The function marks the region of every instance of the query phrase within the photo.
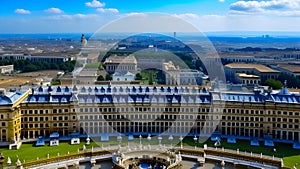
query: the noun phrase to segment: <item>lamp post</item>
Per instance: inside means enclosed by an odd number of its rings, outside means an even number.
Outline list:
[[[157,139],[158,139],[159,145],[160,146],[161,146],[162,138],[160,135]]]
[[[170,135],[169,138],[168,138],[171,144],[171,149],[172,147],[172,143],[173,139],[174,139],[172,135]]]
[[[147,138],[149,145],[150,148],[151,135],[149,133]]]
[[[140,147],[142,144],[142,137],[143,136],[139,135]]]
[[[180,136],[179,140],[181,144],[181,148],[183,148],[183,142],[182,144],[183,138],[184,137]]]
[[[121,147],[122,137],[120,134],[118,137],[117,135],[117,140],[119,144],[119,147]]]
[[[196,134],[193,139],[195,144],[195,148],[196,150],[196,145],[198,138],[197,139]]]

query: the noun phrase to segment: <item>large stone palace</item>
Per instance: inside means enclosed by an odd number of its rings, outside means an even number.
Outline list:
[[[12,93],[2,92],[0,98],[0,142],[16,143],[23,139],[29,139],[41,136],[48,137],[53,132],[57,132],[62,136],[67,136],[74,132],[96,136],[120,133],[137,135],[144,134],[158,134],[163,133],[177,135],[204,135],[208,136],[217,131],[223,135],[247,138],[263,138],[267,136],[278,140],[294,142],[300,142],[299,122],[300,118],[300,93],[290,93],[285,86],[279,91],[264,91],[257,90],[250,92],[211,90],[190,86],[156,86],[134,85],[100,85],[98,86],[76,86],[68,87],[56,86],[40,87],[23,92],[16,92]]]

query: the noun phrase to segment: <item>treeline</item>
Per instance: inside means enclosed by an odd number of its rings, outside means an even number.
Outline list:
[[[66,72],[71,72],[75,69],[74,68],[76,61],[70,61],[58,63],[51,63],[43,61],[34,61],[32,62],[28,60],[20,60],[6,59],[4,60],[0,60],[0,66],[5,65],[14,65],[14,68],[16,71],[27,72],[42,70],[62,70]]]
[[[274,89],[278,89],[282,88],[283,85],[286,80],[287,82],[287,87],[290,88],[300,88],[300,80],[296,77],[290,75],[286,73],[280,73],[277,80],[272,79],[268,79],[264,82],[264,86],[265,85],[272,87]]]
[[[287,83],[287,87],[290,88],[300,88],[300,79],[299,79],[296,77],[290,75],[286,73],[280,73],[278,79],[279,80],[280,80],[283,84],[286,79]]]

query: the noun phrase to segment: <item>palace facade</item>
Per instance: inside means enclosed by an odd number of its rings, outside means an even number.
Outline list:
[[[15,141],[34,138],[40,136],[49,137],[50,133],[57,132],[62,136],[67,136],[73,132],[95,136],[122,133],[136,135],[149,133],[153,135],[162,133],[170,135],[205,135],[209,136],[216,131],[224,135],[248,138],[263,138],[267,136],[280,140],[300,142],[299,122],[300,118],[300,93],[290,93],[285,86],[281,91],[273,91],[263,92],[258,90],[251,92],[221,91],[210,91],[204,88],[189,86],[160,86],[126,85],[102,85],[100,86],[81,86],[65,87],[57,86],[41,87],[11,96],[1,95],[0,105],[1,129],[0,137],[2,142]]]

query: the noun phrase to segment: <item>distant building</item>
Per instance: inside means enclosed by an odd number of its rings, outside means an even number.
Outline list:
[[[26,59],[30,61],[42,61],[52,63],[57,63],[70,61],[75,59],[73,57],[63,56],[34,56],[22,54],[2,54],[4,55],[0,55],[0,60],[10,59],[17,60],[24,60]]]
[[[255,57],[253,56],[221,56],[221,59],[222,63],[251,63],[255,62]]]
[[[172,61],[167,62],[163,63],[163,70],[162,70],[165,77],[165,84],[170,85],[179,85],[180,83],[180,70],[179,66],[175,66]]]
[[[278,70],[280,70],[280,71],[288,74],[292,76],[300,79],[300,67],[298,66],[285,64],[281,64],[277,66]]]
[[[227,64],[224,68],[227,81],[237,83],[236,76],[237,73],[242,73],[259,76],[260,79],[260,83],[262,83],[266,81],[266,80],[270,78],[274,79],[278,79],[279,71],[275,70],[263,65],[259,64],[248,64],[236,63],[232,63],[231,64]]]
[[[58,63],[65,62],[69,61],[74,60],[73,58],[64,56],[35,56],[27,55],[27,57],[26,58],[31,61],[42,61],[52,63]]]
[[[260,77],[255,75],[251,75],[243,73],[237,73],[236,76],[236,82],[240,84],[247,85],[256,85],[260,84]]]
[[[180,72],[180,85],[201,85],[203,84],[203,80],[209,79],[208,78],[208,76],[207,76],[203,73],[197,70],[187,69],[181,69]]]
[[[14,69],[14,65],[3,65],[5,66],[0,66],[0,74],[3,74],[12,73]]]
[[[113,80],[112,78],[112,81],[123,81],[125,82],[130,81],[128,82],[133,81],[135,80],[135,74],[129,72],[125,73],[115,72],[112,76]]]
[[[294,59],[300,59],[300,52],[296,51],[298,52],[293,52],[287,53],[280,57],[280,58],[284,60],[289,59],[293,60]]]
[[[0,60],[12,59],[17,60],[22,60],[27,59],[27,56],[29,55],[19,54],[4,54],[0,55]]]
[[[166,59],[160,59],[154,58],[156,59],[150,58],[152,59],[146,58],[139,58],[138,61],[137,65],[139,69],[143,70],[148,69],[153,69],[162,70],[163,68],[163,63],[167,62],[164,60]]]
[[[136,58],[132,55],[126,56],[119,56],[115,55],[107,58],[106,59],[104,63],[105,70],[109,73],[112,74],[116,72],[130,72],[135,74],[137,71],[137,62]]]
[[[76,84],[93,84],[95,83],[98,76],[99,76],[98,71],[98,69],[96,68],[92,68],[88,69],[83,69],[79,72],[75,72],[77,73],[73,75],[75,76],[73,77],[77,77],[73,79],[73,83]]]
[[[201,72],[197,70],[187,69],[180,69],[180,67],[179,66],[175,66],[172,61],[170,61],[163,64],[163,72],[165,76],[165,84],[170,85],[202,85],[203,81],[203,80],[208,79],[208,76],[205,75]]]

